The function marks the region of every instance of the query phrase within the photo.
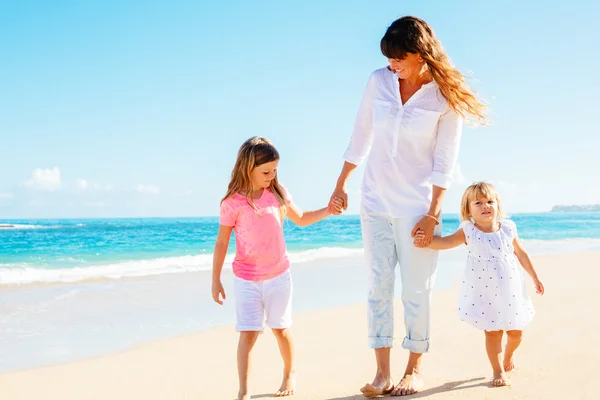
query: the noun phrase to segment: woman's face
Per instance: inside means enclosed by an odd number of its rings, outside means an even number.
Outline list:
[[[388,59],[389,64],[391,69],[400,79],[404,79],[420,75],[422,71],[423,67],[425,63],[421,56],[415,53],[407,53],[403,59]]]

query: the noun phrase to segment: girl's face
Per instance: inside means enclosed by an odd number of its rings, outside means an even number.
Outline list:
[[[483,224],[496,222],[498,211],[498,205],[496,199],[490,199],[482,197],[472,200],[469,204],[469,209],[470,215],[476,223],[483,223]]]
[[[251,173],[251,180],[254,190],[256,190],[269,187],[272,180],[276,177],[279,160],[275,160],[264,164],[259,165],[254,168]]]

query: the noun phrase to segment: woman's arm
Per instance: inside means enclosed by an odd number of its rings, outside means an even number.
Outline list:
[[[430,205],[427,215],[435,217],[435,220],[439,218],[441,214],[441,210],[446,191],[447,189],[439,186],[433,185],[432,195],[432,199]]]
[[[352,173],[363,161],[370,151],[373,139],[372,113],[373,103],[373,96],[375,85],[375,78],[372,74],[365,89],[357,115],[355,120],[353,133],[347,148],[344,154],[345,161],[334,190],[331,199],[338,197],[344,201],[343,208],[345,211],[348,206],[348,197],[346,187],[347,181]]]
[[[335,187],[330,200],[337,198],[342,199],[343,203],[342,209],[346,210],[348,205],[348,197],[346,185],[348,179],[352,173],[358,166],[347,161],[345,161],[341,172],[339,176]],[[337,210],[333,212],[337,214],[341,213],[341,209],[338,213]]]
[[[434,149],[434,161],[433,170],[431,176],[431,182],[433,186],[432,198],[428,212],[415,226],[412,232],[413,238],[419,229],[423,230],[425,234],[424,239],[416,246],[423,247],[427,247],[430,242],[433,235],[436,223],[435,219],[439,218],[445,193],[452,180],[452,175],[457,161],[462,131],[462,117],[451,109],[448,108],[441,116],[439,121],[436,142]]]
[[[410,235],[414,238],[418,231],[422,231],[423,235],[421,240],[415,242],[416,247],[428,247],[431,242],[435,230],[435,226],[439,223],[439,218],[441,214],[441,208],[446,189],[434,185],[433,188],[431,204],[428,213],[420,219],[414,227]]]
[[[463,121],[462,117],[451,109],[449,109],[442,113],[438,123],[438,128],[434,152],[434,162],[431,177],[432,184],[441,188],[447,189],[451,183],[454,170],[455,169],[458,157],[462,132]],[[437,211],[430,208],[430,212]]]

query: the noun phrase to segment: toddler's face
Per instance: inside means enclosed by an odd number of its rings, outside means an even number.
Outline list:
[[[483,223],[487,223],[496,221],[498,211],[498,207],[496,199],[480,198],[472,200],[469,204],[469,211],[472,218],[477,222]]]
[[[277,168],[279,161],[277,160],[256,166],[252,171],[251,176],[252,184],[255,189],[265,188],[269,187],[271,182],[276,176],[277,172]]]

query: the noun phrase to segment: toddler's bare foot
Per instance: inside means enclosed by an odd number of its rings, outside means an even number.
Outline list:
[[[417,392],[423,388],[424,382],[420,374],[416,373],[405,375],[397,386],[391,394],[393,396],[402,396],[411,395]]]
[[[491,381],[492,386],[497,387],[504,386],[508,386],[510,385],[510,381],[503,371],[499,373],[494,373],[494,375]]]
[[[275,393],[275,397],[281,397],[290,396],[294,395],[295,391],[296,379],[296,372],[293,372],[283,378],[282,384],[279,390]]]
[[[505,358],[504,363],[504,369],[506,372],[510,372],[511,371],[515,368],[514,361],[514,357],[512,356],[509,358]]]

